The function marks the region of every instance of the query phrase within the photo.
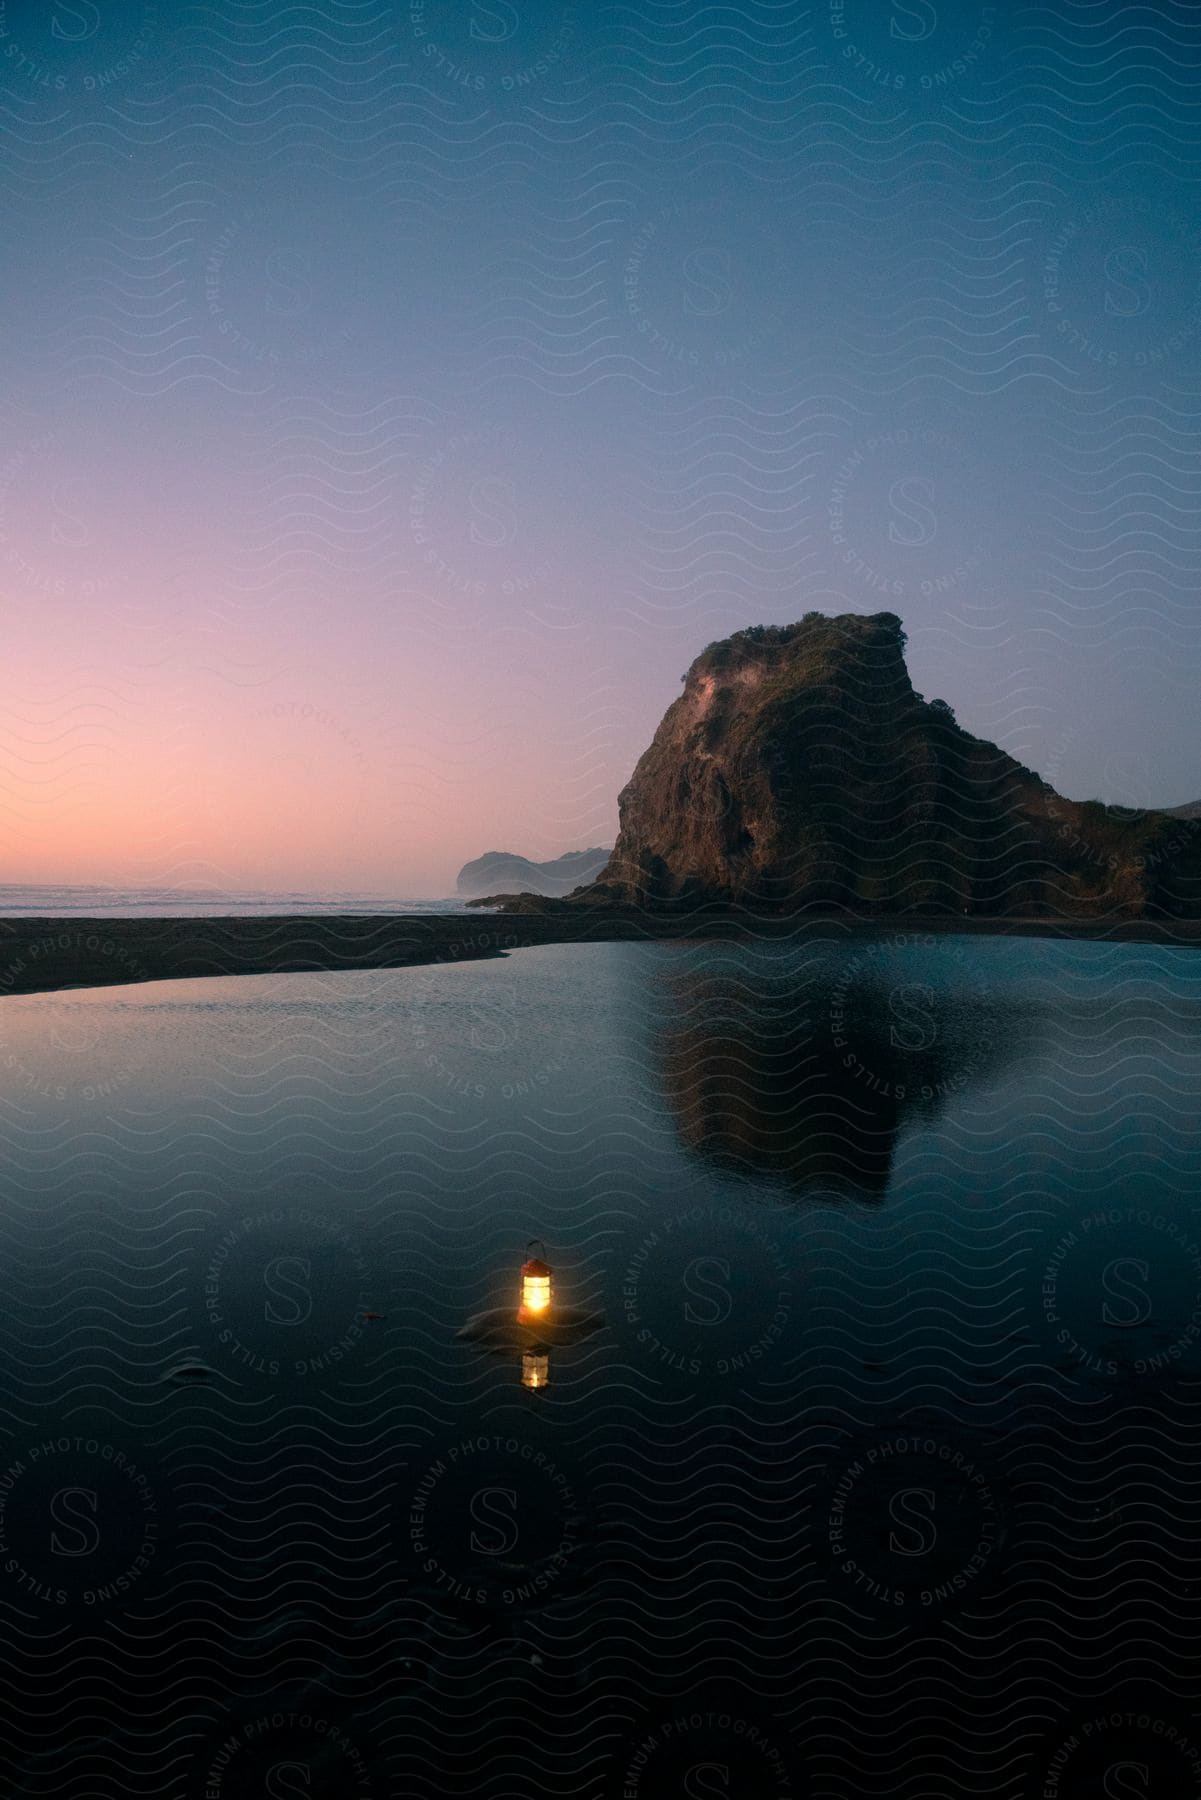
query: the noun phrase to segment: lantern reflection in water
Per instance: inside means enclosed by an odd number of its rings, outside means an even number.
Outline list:
[[[522,1354],[522,1387],[531,1391],[543,1389],[549,1385],[549,1354],[545,1352],[527,1351]]]

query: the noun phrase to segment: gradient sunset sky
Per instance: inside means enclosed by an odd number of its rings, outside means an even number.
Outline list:
[[[1075,797],[1172,806],[1201,797],[1201,189],[1201,8],[1069,1],[1018,7],[911,0],[561,5],[497,0],[228,0],[220,5],[5,0],[0,9],[4,240],[0,583],[5,608],[1,881],[449,894],[460,863],[492,847],[543,857],[613,839],[617,796],[695,653],[730,630],[819,610],[900,613],[915,684]]]

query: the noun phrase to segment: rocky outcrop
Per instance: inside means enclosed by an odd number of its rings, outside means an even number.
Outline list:
[[[842,910],[890,915],[907,912],[1024,915],[1201,917],[1201,830],[1178,817],[1068,800],[999,748],[963,729],[943,700],[926,701],[914,691],[905,662],[902,621],[885,613],[831,617],[812,613],[790,627],[754,627],[712,644],[694,662],[620,799],[620,832],[612,857],[588,898],[660,908],[716,903],[774,910]]]
[[[608,862],[611,852],[604,848],[591,848],[566,854],[552,861],[538,863],[516,854],[492,851],[468,863],[460,870],[456,884],[457,893],[464,896],[486,896],[501,890],[530,893],[551,897],[563,897],[577,887],[592,881]]]

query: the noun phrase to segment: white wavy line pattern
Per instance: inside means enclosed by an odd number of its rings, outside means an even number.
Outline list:
[[[1050,1792],[1201,1793],[1197,1682],[1197,1338],[1189,1336],[1197,1167],[1197,985],[1187,951],[971,940],[988,995],[957,1008],[955,959],[919,966],[937,1036],[916,1055],[863,1017],[836,1061],[829,945],[548,947],[469,967],[241,979],[200,992],[1,1000],[3,1789],[43,1800],[238,1800],[241,1795],[808,1793],[1032,1799]],[[366,820],[402,844],[449,816],[502,764],[537,821],[530,856],[612,839],[614,801],[678,676],[706,640],[813,609],[902,612],[916,672],[959,667],[977,695],[972,727],[1071,793],[1087,773],[1115,804],[1162,804],[1152,748],[1102,759],[1115,694],[1134,690],[1178,745],[1198,679],[1199,9],[1188,0],[1054,0],[1053,6],[752,0],[470,0],[7,1],[0,9],[0,220],[16,266],[0,307],[0,566],[11,696],[0,720],[0,839],[6,860],[52,857],[140,764],[154,763],[158,830],[136,850],[147,886],[246,885],[221,859],[220,796],[195,792],[197,746],[219,739],[305,795],[314,759],[336,770],[347,859]],[[545,1395],[455,1339],[550,1218],[560,1275],[607,1327],[553,1358]],[[338,654],[345,596],[370,624],[370,659]],[[1147,1262],[1160,1314],[1130,1331]],[[306,1370],[270,1367],[297,1328]],[[357,279],[368,237],[388,281]]]

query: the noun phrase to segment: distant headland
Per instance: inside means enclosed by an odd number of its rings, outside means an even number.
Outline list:
[[[456,893],[464,897],[480,897],[500,890],[531,893],[549,897],[564,897],[576,888],[594,881],[611,857],[611,847],[595,847],[564,854],[551,861],[536,862],[512,852],[490,851],[464,865],[457,876]]]

